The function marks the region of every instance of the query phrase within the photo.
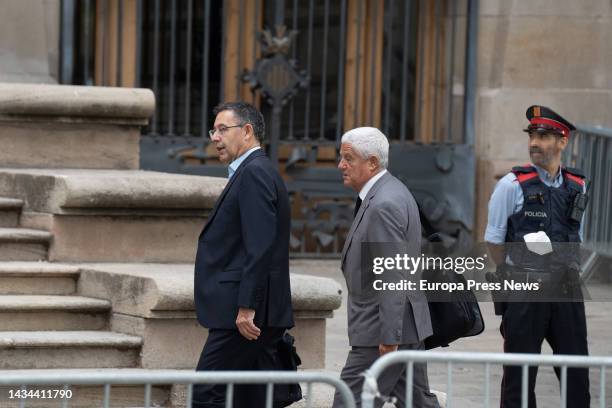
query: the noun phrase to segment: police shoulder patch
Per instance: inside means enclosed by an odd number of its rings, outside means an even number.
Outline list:
[[[586,177],[582,170],[575,168],[568,167],[564,167],[564,170],[568,173],[581,178],[583,179]]]
[[[568,170],[570,169],[564,169],[564,178],[571,183],[569,184],[576,183],[574,184],[580,187],[576,188],[580,191],[581,191],[585,184],[585,177],[584,175],[580,173],[576,174],[571,171]]]
[[[523,166],[516,166],[512,168],[512,173],[514,173],[517,178],[518,182],[522,184],[527,181],[534,179],[537,179],[537,171],[533,166],[529,165]]]
[[[523,173],[523,174],[527,173],[531,173],[535,171],[536,171],[534,167],[530,165],[526,165],[522,166],[515,166],[512,168],[512,172],[516,174],[519,173]]]

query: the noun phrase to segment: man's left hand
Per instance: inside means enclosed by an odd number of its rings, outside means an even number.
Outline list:
[[[241,335],[249,340],[257,340],[262,331],[254,324],[255,309],[239,308],[238,313],[236,320],[236,325]]]
[[[390,352],[396,351],[398,350],[398,346],[397,344],[391,345],[383,344],[379,344],[379,354],[382,356]]]

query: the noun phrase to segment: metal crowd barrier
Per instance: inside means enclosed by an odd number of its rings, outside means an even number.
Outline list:
[[[599,394],[600,408],[606,408],[606,369],[612,367],[612,357],[556,355],[522,354],[459,352],[411,351],[400,351],[385,355],[376,361],[365,373],[364,387],[361,395],[363,408],[374,408],[375,397],[379,395],[377,381],[382,372],[390,366],[402,363],[406,364],[406,407],[412,407],[413,397],[413,372],[415,363],[447,363],[447,403],[446,408],[452,408],[453,392],[453,365],[457,363],[470,364],[484,364],[485,384],[483,407],[490,407],[490,371],[491,365],[522,366],[522,385],[521,408],[528,408],[528,367],[533,366],[550,366],[561,367],[561,398],[560,407],[565,408],[567,399],[567,367],[596,367],[600,369],[600,389]]]
[[[24,391],[26,386],[47,386],[52,385],[63,386],[64,391],[70,390],[70,386],[83,385],[104,385],[103,407],[107,408],[111,406],[112,385],[144,385],[143,408],[151,407],[152,385],[187,384],[186,407],[191,408],[191,401],[193,393],[193,384],[227,384],[226,408],[233,407],[233,392],[235,384],[267,384],[266,408],[273,408],[274,384],[306,383],[307,387],[306,392],[306,408],[312,408],[313,383],[318,383],[330,385],[339,392],[345,407],[350,408],[356,407],[353,395],[348,386],[335,375],[319,372],[247,371],[201,372],[169,370],[156,370],[150,373],[117,371],[95,372],[85,372],[77,370],[56,371],[45,373],[40,370],[20,370],[15,372],[3,371],[0,377],[0,387],[19,386]],[[528,408],[528,367],[533,366],[548,366],[561,367],[561,408],[566,407],[567,395],[567,367],[599,368],[600,383],[599,400],[600,408],[606,408],[606,369],[612,368],[612,357],[490,353],[417,351],[400,351],[385,355],[379,359],[364,373],[365,379],[361,396],[363,408],[373,408],[375,398],[379,395],[377,381],[382,372],[390,366],[398,364],[406,364],[406,407],[413,407],[413,376],[415,363],[447,363],[447,401],[446,408],[452,408],[453,398],[453,365],[458,364],[478,364],[484,366],[485,383],[483,407],[490,407],[490,381],[492,365],[522,366],[522,408]],[[69,407],[70,400],[65,391],[61,407]],[[20,399],[19,407],[26,407],[26,399]]]
[[[4,370],[0,379],[0,386],[28,386],[63,385],[65,390],[69,390],[69,385],[104,385],[103,407],[107,408],[111,406],[111,385],[144,385],[144,408],[151,407],[152,385],[161,385],[187,384],[186,408],[192,407],[193,384],[227,384],[227,394],[225,408],[233,407],[233,390],[235,384],[267,384],[266,403],[266,408],[273,408],[272,398],[275,384],[306,383],[306,407],[312,407],[312,387],[313,383],[327,384],[335,388],[340,394],[346,407],[350,408],[355,407],[354,397],[348,386],[335,375],[318,372],[254,371],[195,372],[170,370],[157,370],[151,373],[111,371],[102,373],[73,371],[42,373],[38,369],[33,373],[28,373],[26,369],[13,373]],[[62,407],[69,407],[69,400],[66,396],[62,401]],[[20,408],[26,406],[26,400],[20,399]]]
[[[590,254],[583,263],[582,267],[583,271],[582,278],[585,282],[592,276],[599,259],[603,256],[612,259],[612,207],[609,203],[612,199],[612,191],[610,187],[612,183],[612,129],[591,127],[582,125],[577,127],[577,131],[570,137],[568,145],[563,154],[563,162],[566,166],[578,168],[585,172],[586,177],[591,183],[589,194],[590,198],[585,216],[583,247],[590,251]]]
[[[598,128],[586,126],[578,126],[577,131],[570,138],[568,145],[564,152],[563,163],[568,166],[579,168],[586,173],[587,179],[591,181],[590,198],[585,216],[584,237],[584,246],[597,253],[612,257],[612,207],[610,203],[612,199],[612,138],[612,129]]]

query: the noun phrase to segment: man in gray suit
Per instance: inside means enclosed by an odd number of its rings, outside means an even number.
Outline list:
[[[342,172],[344,184],[360,193],[355,208],[355,218],[348,234],[342,253],[342,269],[348,288],[348,332],[351,349],[340,378],[347,383],[355,395],[357,406],[361,406],[362,374],[379,356],[398,350],[416,350],[424,348],[423,341],[433,333],[427,301],[423,292],[404,290],[375,290],[382,286],[376,280],[388,283],[396,283],[408,278],[408,272],[402,268],[386,270],[381,274],[373,273],[372,267],[362,267],[362,251],[374,251],[375,244],[370,247],[370,243],[388,243],[380,246],[383,252],[394,252],[401,248],[411,256],[420,256],[421,230],[418,207],[412,195],[404,184],[387,171],[389,143],[385,135],[376,128],[364,127],[351,130],[344,134],[341,141],[340,160],[338,167]],[[379,379],[379,389],[382,395],[396,397],[398,407],[405,407],[406,381],[405,363],[388,368]],[[436,396],[430,392],[425,364],[414,364],[413,407],[439,407]],[[342,407],[341,399],[336,392],[333,408]],[[384,401],[377,399],[376,406],[381,407]]]

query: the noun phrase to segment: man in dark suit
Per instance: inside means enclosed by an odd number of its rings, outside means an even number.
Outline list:
[[[269,370],[278,368],[277,344],[286,329],[294,326],[289,277],[289,260],[290,209],[287,191],[275,163],[271,163],[260,146],[265,128],[263,117],[251,104],[239,102],[221,104],[215,108],[216,120],[209,134],[221,161],[229,164],[229,181],[216,203],[199,238],[195,267],[194,293],[196,313],[200,324],[210,330],[197,367],[197,371],[236,370]],[[209,384],[194,386],[193,407],[224,407],[226,386]],[[235,386],[234,407],[264,407],[266,385],[256,386]]]

